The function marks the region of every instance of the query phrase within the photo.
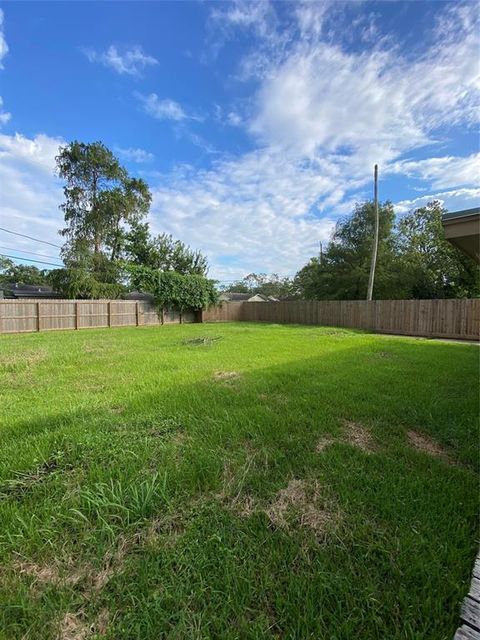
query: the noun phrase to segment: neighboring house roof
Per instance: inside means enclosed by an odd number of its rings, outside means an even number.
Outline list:
[[[251,296],[252,295],[247,293],[223,292],[219,297],[220,300],[227,301],[247,301]]]
[[[480,207],[474,208],[448,213],[443,216],[442,222],[445,232],[445,238],[464,253],[468,255],[480,264]]]
[[[220,301],[235,301],[258,302],[276,302],[279,300],[277,298],[260,293],[254,294],[254,295],[243,293],[235,293],[225,292],[220,295],[219,298]]]
[[[30,285],[15,283],[3,283],[0,287],[4,294],[4,297],[17,298],[32,298],[36,299],[41,298],[45,299],[60,298],[62,295],[54,291],[52,287],[48,286]]]
[[[125,299],[130,300],[137,300],[144,301],[153,302],[154,298],[153,294],[142,292],[137,291],[133,291],[128,293],[125,297]]]

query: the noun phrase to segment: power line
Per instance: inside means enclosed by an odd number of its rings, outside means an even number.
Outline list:
[[[63,267],[63,265],[62,264],[54,263],[28,258],[24,258],[22,257],[5,254],[0,254],[0,256],[8,258],[22,261],[23,260],[31,262],[33,262],[59,267]]]
[[[13,251],[34,255],[41,257],[46,258],[58,259],[58,256],[50,256],[34,252],[29,251],[19,248],[15,248],[3,246],[0,245],[0,249],[12,250]]]
[[[28,235],[13,231],[7,229],[0,226],[0,230],[11,234],[30,239],[31,240],[45,244],[58,248],[63,248],[59,245],[57,245],[53,243],[36,238]]]

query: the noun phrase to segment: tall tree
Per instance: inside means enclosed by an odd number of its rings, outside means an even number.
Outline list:
[[[147,185],[143,180],[130,177],[110,150],[100,142],[86,143],[75,141],[60,149],[56,161],[59,176],[65,180],[64,195],[66,200],[61,206],[67,225],[61,232],[67,240],[61,252],[67,267],[86,268],[95,279],[108,283],[116,278],[116,270],[113,266],[124,247],[128,226],[138,223],[148,212],[151,200],[151,195]]]
[[[321,262],[318,258],[313,258],[296,276],[295,283],[304,298],[311,299],[365,299],[367,291],[371,260],[372,240],[375,222],[375,210],[373,201],[356,206],[351,216],[337,223],[334,233]],[[386,202],[379,206],[379,234],[374,297],[379,298],[390,297],[399,285],[395,270],[395,238],[393,233],[394,213],[392,203]]]
[[[465,255],[445,240],[442,217],[446,211],[438,201],[432,201],[425,206],[417,209],[400,219],[398,223],[398,233],[399,265],[405,285],[408,289],[408,297],[426,299],[433,298],[474,297],[480,295],[479,271],[472,259]]]

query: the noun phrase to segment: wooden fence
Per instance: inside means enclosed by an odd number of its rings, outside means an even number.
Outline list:
[[[450,299],[448,300],[398,300],[358,301],[303,301],[268,303],[260,302],[235,302],[225,303],[220,307],[203,312],[202,321],[209,322],[244,321],[278,323],[292,323],[312,325],[322,325],[363,329],[375,332],[427,337],[478,340],[480,333],[480,299]]]
[[[43,300],[26,299],[22,300],[0,300],[0,333],[9,333],[108,327],[153,325],[184,322],[195,322],[200,320],[199,314],[188,312],[181,314],[177,311],[169,310],[158,313],[156,308],[148,302],[142,301],[107,300]]]
[[[365,301],[303,301],[270,303],[256,302],[231,302],[201,313],[188,312],[183,314],[170,310],[159,313],[153,305],[144,301],[102,300],[25,300],[0,300],[0,333],[8,333],[108,327],[154,325],[173,323],[250,321],[254,322],[289,323],[356,328],[377,332],[417,336],[478,340],[480,332],[480,299],[451,300],[417,300]]]

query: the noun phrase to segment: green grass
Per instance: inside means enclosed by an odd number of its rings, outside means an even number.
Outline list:
[[[241,323],[42,333],[0,337],[1,446],[0,451],[0,635],[1,639],[108,638],[118,640],[201,639],[451,639],[458,621],[459,605],[467,590],[477,544],[478,460],[478,349],[472,345],[374,335],[340,329]],[[444,451],[439,457],[415,448],[406,435],[411,430],[431,439]],[[368,452],[349,440],[349,428],[366,441]],[[320,452],[315,450],[322,437],[331,443]]]

